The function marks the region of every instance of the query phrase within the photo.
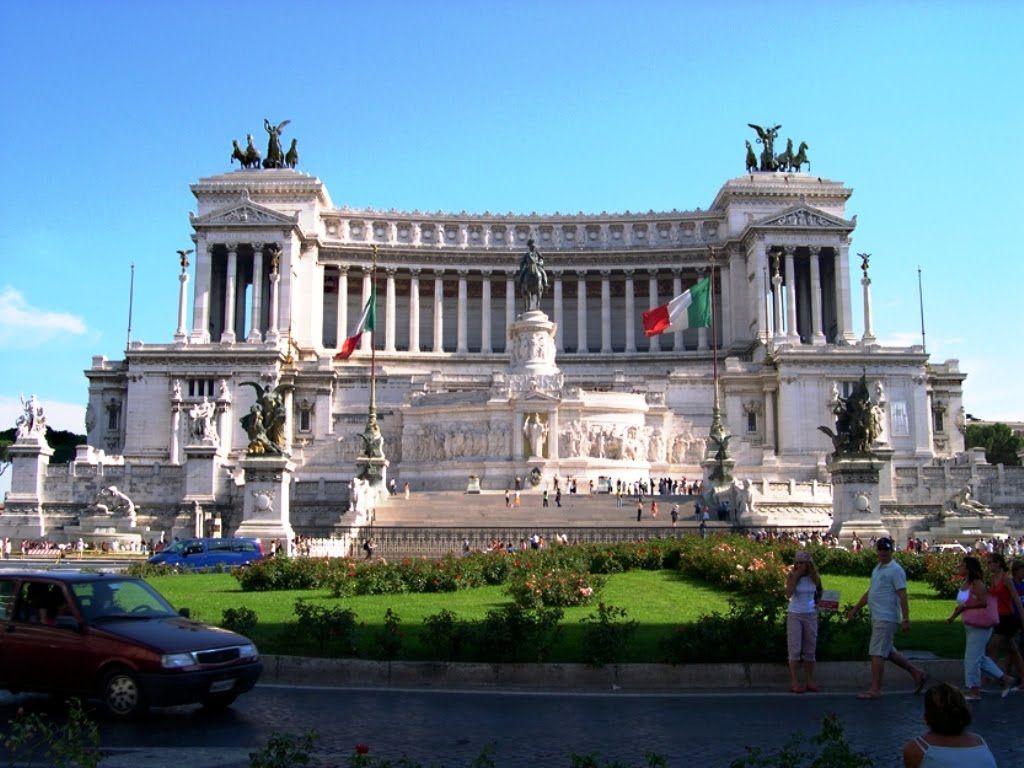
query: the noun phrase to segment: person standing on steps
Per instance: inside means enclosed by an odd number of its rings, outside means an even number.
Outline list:
[[[867,604],[870,610],[872,631],[869,648],[871,663],[871,684],[868,690],[857,695],[861,699],[879,699],[882,694],[882,683],[885,661],[890,661],[911,675],[915,684],[914,693],[920,693],[928,679],[928,675],[895,649],[894,644],[897,627],[906,633],[910,628],[909,605],[907,595],[907,583],[905,571],[893,558],[893,540],[888,537],[880,537],[876,543],[878,563],[873,570],[869,589],[847,613],[847,619],[851,620]]]
[[[643,513],[643,508],[644,508],[642,500],[638,500],[636,510],[636,520],[639,524],[641,522]]]

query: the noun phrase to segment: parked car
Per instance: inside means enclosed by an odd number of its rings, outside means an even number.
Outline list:
[[[185,570],[209,570],[247,565],[252,562],[263,559],[264,555],[262,544],[258,538],[201,538],[178,541],[149,558],[150,564],[163,564]]]
[[[199,703],[212,708],[226,707],[255,685],[263,669],[255,644],[242,635],[190,620],[186,609],[179,613],[144,580],[117,574],[58,570],[50,571],[0,571],[0,689],[43,692],[99,698],[106,712],[121,719],[140,715],[147,707]]]

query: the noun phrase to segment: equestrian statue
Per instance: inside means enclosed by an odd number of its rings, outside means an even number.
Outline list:
[[[524,301],[526,312],[539,310],[541,298],[548,287],[548,280],[542,254],[536,250],[534,240],[530,238],[527,242],[528,251],[522,256],[516,279],[520,294]]]

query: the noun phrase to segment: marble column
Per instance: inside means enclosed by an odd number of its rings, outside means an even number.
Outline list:
[[[765,390],[764,396],[765,430],[764,428],[765,440],[765,451],[773,454],[777,452],[777,440],[775,418],[775,390]]]
[[[659,306],[657,271],[656,269],[648,270],[649,309],[653,309]],[[649,352],[656,353],[660,351],[660,336],[656,335],[649,337]]]
[[[419,291],[419,277],[420,271],[418,268],[410,269],[409,320],[409,353],[420,353],[420,314]]]
[[[468,285],[467,284],[468,270],[458,270],[458,277],[457,329],[457,336],[456,353],[468,353],[467,326]]]
[[[673,297],[678,296],[682,293],[682,288],[681,269],[677,268],[673,268]],[[673,350],[677,352],[685,351],[683,331],[675,331],[673,334]]]
[[[813,245],[810,249],[811,297],[812,331],[812,345],[822,345],[826,342],[822,327],[822,299],[819,256],[820,248]]]
[[[174,465],[180,464],[180,420],[182,403],[180,397],[172,397],[171,408],[171,424],[170,435],[169,458],[170,463]]]
[[[720,299],[716,304],[718,311],[719,327],[723,346],[728,349],[733,341],[733,313],[731,268],[729,262],[719,265],[719,282]]]
[[[863,269],[863,276],[861,281],[863,296],[864,333],[862,339],[865,344],[875,343],[876,338],[873,332],[872,304],[870,287],[871,283],[866,263]]]
[[[227,265],[224,305],[224,325],[220,339],[221,343],[234,343],[236,339],[235,330],[235,299],[237,276],[237,244],[228,244]]]
[[[433,346],[432,350],[435,354],[444,352],[443,330],[443,270],[435,270],[434,274],[433,321]]]
[[[559,433],[560,429],[559,422],[558,409],[556,408],[550,411],[548,415],[548,458],[556,461],[559,457]]]
[[[361,311],[363,307],[365,307],[372,294],[372,272],[370,267],[363,267]],[[364,354],[371,352],[371,333],[363,333],[361,337],[359,351]]]
[[[834,272],[837,285],[837,316],[839,320],[838,336],[848,343],[852,343],[856,340],[852,320],[852,305],[850,289],[849,254],[849,239],[844,237],[838,248],[833,247],[836,261]]]
[[[493,346],[491,328],[491,280],[492,270],[482,270],[481,299],[481,353],[490,354],[493,350]]]
[[[514,279],[516,275],[516,271],[510,271],[506,273],[505,294],[505,350],[509,351],[509,335],[512,324],[515,322],[515,286]]]
[[[258,242],[252,243],[253,253],[252,301],[250,329],[247,338],[248,343],[260,343],[262,339],[261,327],[262,295],[263,251],[263,244]]]
[[[553,293],[553,306],[554,322],[556,326],[554,338],[556,353],[562,353],[565,349],[564,341],[563,318],[564,311],[563,298],[563,271],[553,271],[554,282]]]
[[[188,276],[187,257],[185,257],[181,266],[181,270],[179,278],[178,324],[174,337],[175,344],[184,344],[187,340],[186,318],[187,304],[187,287],[189,278]]]
[[[587,313],[586,270],[577,272],[577,353],[584,354],[588,352],[587,329]]]
[[[783,326],[782,299],[782,284],[783,280],[779,268],[779,257],[777,251],[771,255],[771,265],[772,275],[771,279],[773,299],[773,343],[779,344],[785,341],[785,334]]]
[[[611,319],[610,270],[601,270],[601,353],[608,354],[612,352],[611,337]]]
[[[271,261],[270,284],[270,306],[269,327],[265,338],[268,343],[276,344],[280,339],[279,325],[280,285],[280,267],[281,251],[275,244],[270,253]]]
[[[634,271],[628,268],[625,272],[625,353],[634,353],[637,351],[635,334],[636,328],[635,295],[634,278],[633,280]]]
[[[395,279],[396,271],[395,267],[389,267],[385,269],[386,275],[386,296],[385,329],[385,352],[394,352],[396,335],[395,331],[396,319],[396,283]]]
[[[754,241],[752,250],[748,251],[749,269],[754,275],[753,287],[755,294],[753,305],[755,315],[753,324],[756,329],[757,339],[767,344],[769,337],[769,332],[767,326],[767,296],[768,288],[766,284],[766,272],[765,265],[770,247],[765,245],[763,238],[759,237]],[[761,259],[763,253],[765,261]]]
[[[786,329],[786,337],[787,341],[794,344],[799,343],[799,335],[797,327],[795,266],[794,262],[795,248],[791,246],[784,246],[785,262],[786,308],[787,312]]]
[[[205,236],[194,236],[195,250],[195,277],[193,301],[193,319],[191,335],[191,341],[195,343],[209,343],[210,286],[211,282],[213,251],[213,246],[208,244]]]
[[[338,305],[336,331],[336,343],[339,350],[349,334],[348,323],[348,265],[339,266],[338,291]]]

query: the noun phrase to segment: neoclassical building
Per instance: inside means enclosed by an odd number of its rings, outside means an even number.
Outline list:
[[[327,530],[343,517],[369,401],[370,336],[346,361],[334,358],[377,282],[376,398],[390,476],[417,489],[465,489],[468,475],[477,475],[485,489],[498,489],[536,467],[543,479],[699,475],[713,404],[712,354],[718,352],[722,409],[738,478],[749,479],[765,492],[811,486],[828,503],[825,457],[833,446],[816,427],[833,423],[832,406],[864,374],[884,412],[879,451],[890,457],[889,503],[921,468],[963,452],[961,374],[955,361],[932,363],[922,347],[881,347],[872,333],[869,270],[851,269],[850,241],[857,220],[845,214],[851,188],[807,173],[757,172],[726,181],[706,209],[655,213],[483,214],[357,209],[336,205],[319,178],[289,169],[231,171],[192,184],[197,209],[190,216],[194,253],[181,265],[179,306],[167,308],[169,327],[177,313],[177,329],[166,343],[132,343],[122,361],[96,357],[88,371],[87,444],[70,472],[45,471],[33,490],[23,481],[8,500],[72,510],[114,475],[145,515],[188,517],[190,505],[216,509],[229,529],[241,509],[246,485],[238,464],[249,440],[239,424],[261,386],[287,385],[287,450],[293,460],[292,521],[299,530]],[[523,309],[512,279],[530,238],[542,254],[550,283],[540,307],[552,325],[541,368],[526,366],[509,333]],[[640,314],[687,289],[714,269],[714,334],[709,327],[645,338]],[[204,403],[215,411],[204,430],[193,426]],[[862,303],[865,328],[853,327],[853,302]]]

